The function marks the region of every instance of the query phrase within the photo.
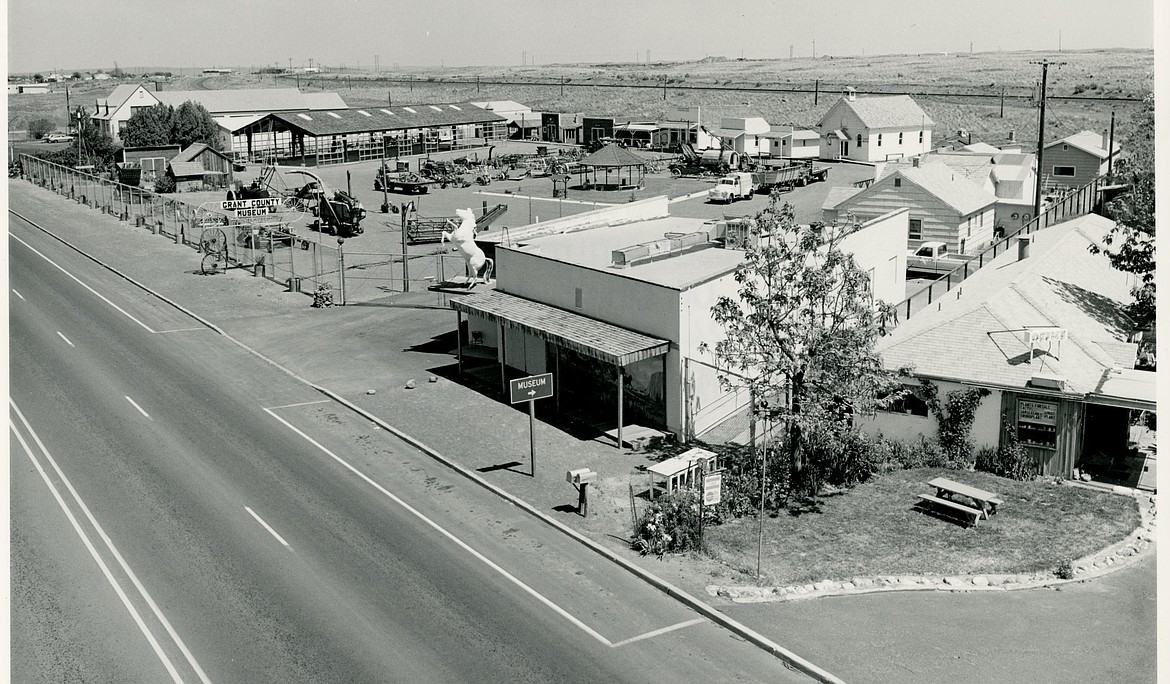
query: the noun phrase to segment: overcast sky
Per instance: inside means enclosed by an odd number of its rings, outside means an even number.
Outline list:
[[[307,65],[309,59],[329,66],[374,67],[376,54],[382,66],[516,65],[534,63],[647,60],[689,60],[711,55],[757,58],[806,57],[816,55],[844,55],[1037,49],[1152,48],[1154,41],[1153,0],[699,0],[536,0],[472,1],[278,0],[8,0],[8,72],[22,72],[144,66],[197,67],[222,66]]]

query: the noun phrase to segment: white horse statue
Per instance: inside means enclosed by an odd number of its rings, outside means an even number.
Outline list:
[[[474,286],[479,279],[481,273],[486,265],[491,264],[483,277],[483,282],[487,282],[494,264],[474,242],[476,224],[473,209],[456,209],[456,214],[460,217],[461,223],[452,232],[442,231],[441,242],[450,241],[462,255],[467,263],[467,271],[469,280],[468,287]]]

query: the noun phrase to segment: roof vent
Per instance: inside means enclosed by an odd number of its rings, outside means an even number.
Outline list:
[[[846,87],[846,99],[849,101],[856,101],[856,92],[855,88],[851,87]]]
[[[685,234],[670,234],[661,239],[634,245],[612,251],[611,258],[613,267],[623,268],[665,257],[675,256],[706,246],[709,240],[707,231],[698,231]]]
[[[1017,240],[1018,252],[1018,260],[1023,260],[1029,257],[1030,251],[1030,247],[1033,237],[1028,235],[1023,236],[1019,236]]]

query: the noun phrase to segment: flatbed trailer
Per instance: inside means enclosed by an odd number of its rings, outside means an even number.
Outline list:
[[[820,182],[826,180],[829,171],[828,167],[816,167],[809,161],[778,167],[764,167],[752,173],[756,188],[762,191],[767,191],[773,188],[790,189],[794,187],[802,187],[812,182]]]

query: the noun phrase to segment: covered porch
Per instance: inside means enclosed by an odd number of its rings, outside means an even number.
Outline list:
[[[557,412],[561,413],[562,395],[572,391],[573,384],[596,379],[613,389],[612,415],[616,417],[616,440],[619,450],[625,441],[626,413],[630,399],[626,388],[632,378],[649,378],[660,385],[649,392],[638,392],[639,400],[656,402],[663,415],[666,392],[666,361],[671,342],[645,335],[575,313],[496,290],[488,290],[452,300],[451,305],[457,315],[458,370],[461,375],[468,357],[488,358],[494,356],[499,368],[499,389],[502,396],[508,396],[508,365],[529,374],[552,372],[557,389],[554,399]],[[662,371],[646,374],[646,366],[651,364]],[[509,336],[518,350],[510,349]],[[597,395],[610,395],[606,390]],[[468,319],[465,332],[464,316]]]

